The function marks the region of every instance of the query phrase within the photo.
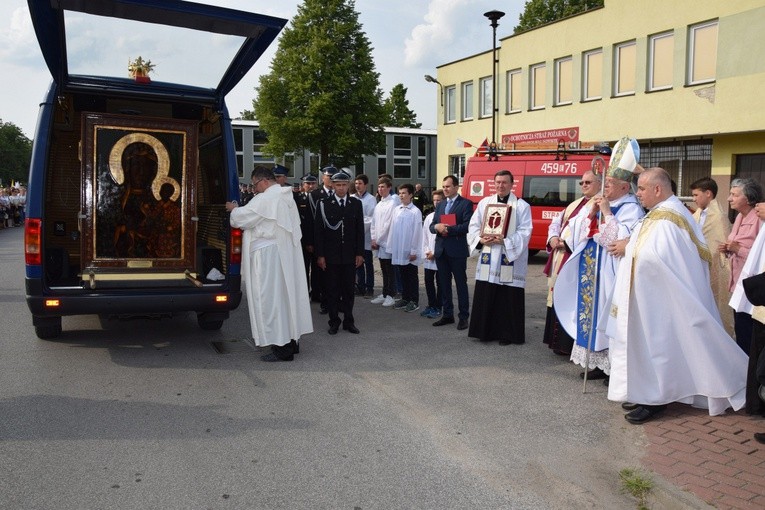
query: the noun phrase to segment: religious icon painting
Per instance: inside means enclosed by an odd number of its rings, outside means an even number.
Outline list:
[[[191,219],[195,216],[195,190],[197,158],[197,123],[173,120],[137,118],[132,116],[87,113],[83,116],[82,189],[84,210],[82,215],[83,249],[82,269],[102,271],[123,268],[143,268],[149,272],[158,271],[194,269],[195,261],[194,226]]]

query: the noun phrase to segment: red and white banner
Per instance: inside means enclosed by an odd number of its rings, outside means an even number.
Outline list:
[[[506,147],[512,144],[527,144],[556,143],[560,141],[567,143],[579,141],[579,127],[571,127],[567,128],[563,128],[502,135],[502,144]]]

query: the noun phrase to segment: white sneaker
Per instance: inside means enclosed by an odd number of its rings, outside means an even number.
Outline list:
[[[382,304],[383,307],[390,307],[394,305],[396,301],[392,296],[386,296],[384,301]]]
[[[379,295],[370,301],[370,303],[375,304],[380,304],[384,302],[385,300],[385,295],[383,294],[381,294]]]

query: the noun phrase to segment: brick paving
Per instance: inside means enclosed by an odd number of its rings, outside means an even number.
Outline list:
[[[746,415],[743,411],[712,417],[706,411],[679,404],[671,404],[663,415],[645,425],[644,431],[649,444],[642,462],[645,466],[663,477],[669,482],[692,493],[701,499],[721,510],[746,509],[765,510],[765,446],[752,439],[754,432],[765,432],[765,419]]]

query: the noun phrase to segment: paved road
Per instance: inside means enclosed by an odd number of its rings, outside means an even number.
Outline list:
[[[483,345],[472,341],[454,327],[433,328],[427,318],[356,301],[358,335],[326,333],[326,321],[313,304],[315,333],[303,338],[301,352],[292,363],[265,364],[241,339],[249,332],[246,309],[241,306],[219,332],[200,331],[191,313],[168,319],[102,323],[94,316],[64,318],[62,338],[55,342],[36,340],[23,296],[22,229],[0,231],[0,508],[36,509],[341,508],[506,508],[517,509],[636,508],[635,500],[621,492],[618,473],[623,467],[639,467],[646,445],[642,429],[626,423],[618,406],[605,398],[605,388],[595,380],[583,396],[577,368],[553,354],[541,343],[545,308],[543,256],[534,257],[527,292],[527,343],[522,346]],[[698,499],[659,480],[654,508],[706,508]]]

